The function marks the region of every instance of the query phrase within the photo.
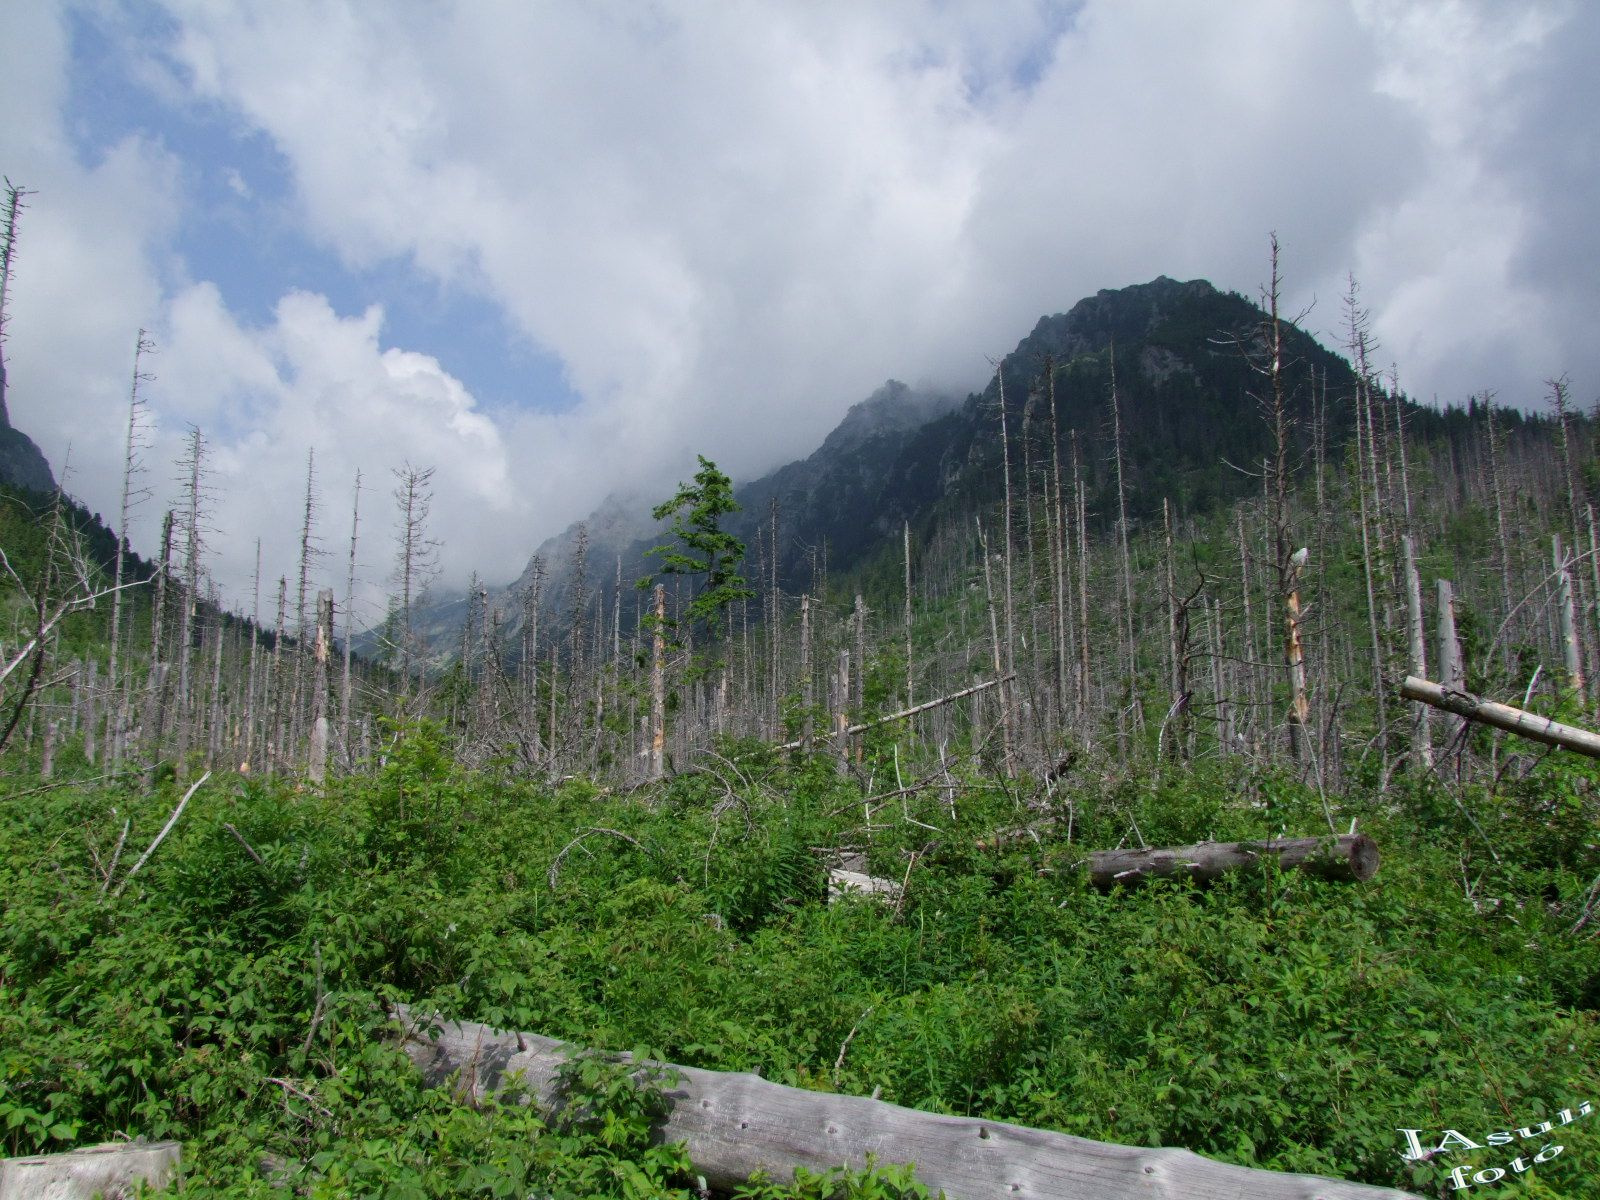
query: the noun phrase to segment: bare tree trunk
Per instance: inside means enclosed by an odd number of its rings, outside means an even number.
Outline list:
[[[852,683],[851,654],[846,648],[838,651],[837,668],[831,689],[833,699],[832,726],[833,751],[841,774],[847,768],[849,760],[849,703]]]
[[[98,660],[90,659],[85,665],[82,672],[83,730],[83,751],[87,765],[93,766],[96,761],[98,734],[97,692],[98,688]],[[114,712],[115,702],[115,693],[111,691],[108,695],[108,710]]]
[[[359,523],[359,503],[361,488],[361,472],[356,473],[352,497],[351,529],[344,611],[344,638],[342,672],[340,695],[340,752],[346,771],[354,768],[355,760],[351,738],[352,678],[352,660],[354,629],[354,591]]]
[[[308,775],[312,783],[320,785],[325,781],[329,738],[328,697],[328,669],[334,617],[334,594],[332,589],[322,589],[317,596],[317,616],[312,661],[311,695],[312,701],[308,769]]]
[[[142,358],[153,349],[153,343],[142,328],[138,331],[129,397],[129,410],[113,572],[112,616],[110,629],[107,686],[113,698],[117,694],[123,603],[122,589],[125,567],[124,559],[128,551],[128,524],[132,505],[145,493],[134,485],[135,474],[139,471],[140,421],[144,407],[139,386],[153,377],[142,370]],[[108,714],[107,741],[107,757],[115,766],[117,759],[114,749],[117,738],[117,724],[127,719],[113,708]]]
[[[1056,398],[1056,370],[1053,357],[1046,355],[1045,366],[1049,387],[1052,497],[1048,506],[1053,534],[1050,550],[1051,554],[1057,705],[1057,712],[1064,723],[1070,710],[1068,668],[1070,640],[1068,615],[1070,611],[1068,554],[1069,550],[1068,522],[1062,489],[1058,408]]]
[[[1423,678],[1427,676],[1424,627],[1420,581],[1413,539],[1409,533],[1401,536],[1403,567],[1406,584],[1408,623],[1408,670],[1411,675]],[[1427,707],[1415,707],[1412,716],[1412,744],[1413,764],[1418,771],[1430,771],[1433,765],[1430,722]]]
[[[915,705],[913,643],[912,638],[913,616],[910,533],[908,520],[903,523],[904,596],[905,681],[905,698],[907,707]]]
[[[1478,721],[1547,744],[1569,749],[1587,756],[1600,758],[1600,734],[1556,721],[1512,706],[1484,700],[1463,691],[1448,690],[1430,681],[1409,677],[1401,683],[1400,692],[1404,698],[1438,707],[1469,720]]]
[[[295,651],[293,663],[293,694],[290,739],[291,745],[298,747],[300,743],[302,715],[305,708],[302,698],[307,695],[310,666],[308,653],[313,637],[307,614],[307,594],[313,557],[321,552],[314,549],[313,529],[317,507],[315,488],[314,452],[308,450],[299,561],[295,617]]]
[[[266,692],[268,710],[266,717],[270,734],[266,748],[267,769],[271,772],[280,770],[286,758],[285,742],[287,717],[285,710],[285,688],[283,678],[283,651],[286,634],[287,578],[280,575],[276,613],[274,647],[270,663]]]
[[[1559,535],[1552,535],[1552,556],[1557,585],[1557,606],[1567,686],[1581,702],[1586,692],[1572,578]]]
[[[994,595],[988,544],[979,518],[977,522],[978,539],[983,561],[983,569],[992,648],[993,667],[996,679],[1002,681],[1000,690],[1002,695],[1000,719],[1004,773],[1008,779],[1015,778],[1013,740],[1009,707],[1004,701],[1006,669],[1002,654]]]
[[[177,651],[178,681],[177,694],[178,716],[176,733],[175,768],[176,779],[183,780],[187,775],[187,756],[193,735],[196,707],[191,678],[191,647],[192,627],[199,599],[200,560],[203,547],[201,506],[204,450],[203,438],[198,428],[192,428],[188,452],[183,464],[188,473],[187,498],[183,529],[185,540],[183,603],[180,609]]]
[[[1003,525],[1004,546],[1003,550],[1005,639],[1005,675],[1011,680],[1002,684],[1000,689],[1001,703],[1005,710],[1005,725],[1009,735],[1014,737],[1017,709],[1015,698],[1015,629],[1013,599],[1012,496],[1010,472],[1008,423],[1004,387],[1003,364],[998,364],[997,374],[1001,430],[1004,502]],[[1009,748],[1006,757],[1008,778],[1012,776],[1012,757]]]
[[[1075,498],[1078,558],[1078,591],[1079,611],[1078,634],[1078,677],[1076,695],[1077,720],[1081,729],[1086,726],[1090,677],[1089,618],[1088,583],[1089,566],[1086,511],[1086,495],[1077,444],[1076,431],[1072,433],[1073,445],[1072,452]]]
[[[812,660],[810,605],[810,595],[801,596],[800,619],[800,649],[802,688],[802,739],[805,753],[809,754],[814,733],[814,710],[815,706],[814,673]]]
[[[1133,888],[1156,876],[1182,875],[1198,883],[1215,881],[1230,871],[1257,869],[1269,861],[1279,870],[1298,868],[1321,877],[1346,882],[1364,882],[1372,878],[1380,867],[1380,856],[1374,841],[1363,833],[1326,838],[1279,838],[1262,842],[1202,843],[1183,847],[1094,851],[1089,856],[1090,880],[1097,889],[1108,891],[1117,886]]]
[[[1374,559],[1375,551],[1371,510],[1376,500],[1370,489],[1364,464],[1368,439],[1370,392],[1367,380],[1358,372],[1357,382],[1356,431],[1357,482],[1362,560],[1371,650],[1372,684],[1376,714],[1377,736],[1386,764],[1387,760],[1387,731],[1382,642],[1378,615]]]
[[[210,689],[209,724],[206,763],[208,770],[214,768],[221,750],[221,743],[224,732],[222,667],[225,637],[222,607],[220,597],[213,585],[210,598],[214,627],[214,643],[212,647],[212,675]]]
[[[665,627],[666,615],[665,586],[657,583],[653,591],[654,608],[651,686],[651,735],[649,769],[651,780],[662,778],[664,768],[665,726]]]
[[[1447,690],[1462,690],[1465,685],[1460,643],[1457,635],[1452,582],[1441,577],[1436,581],[1437,593],[1437,618],[1438,660],[1441,685]],[[1464,723],[1462,719],[1452,715],[1446,719],[1446,736],[1448,745],[1461,743],[1459,751],[1464,775],[1466,746],[1462,731]]]
[[[261,634],[259,600],[261,565],[261,545],[259,537],[256,541],[256,558],[252,594],[252,617],[249,629],[250,647],[243,719],[243,745],[241,765],[245,770],[249,768],[255,748],[257,709],[258,654]]]
[[[692,1167],[712,1189],[732,1193],[758,1171],[775,1178],[790,1179],[800,1166],[817,1175],[842,1165],[861,1170],[873,1158],[886,1161],[885,1147],[915,1148],[917,1181],[931,1193],[962,1200],[1018,1194],[1038,1200],[1169,1200],[1180,1196],[1195,1200],[1407,1200],[1404,1193],[1365,1185],[1223,1164],[1182,1150],[1113,1145],[999,1122],[926,1113],[870,1099],[785,1087],[748,1074],[727,1074],[686,1067],[668,1067],[677,1079],[653,1135],[663,1143],[683,1142]],[[546,1114],[557,1111],[564,1098],[562,1075],[578,1048],[533,1033],[500,1032],[483,1025],[442,1021],[418,1011],[396,1008],[403,1048],[430,1087],[452,1083],[464,1100],[476,1104],[513,1079],[524,1097]]]
[[[1142,723],[1138,692],[1131,559],[1123,463],[1123,439],[1120,415],[1120,401],[1116,381],[1115,346],[1113,340],[1110,351],[1111,393],[1113,421],[1115,474],[1118,503],[1118,540],[1121,559],[1123,618],[1122,624],[1129,704],[1134,715],[1136,728]]]
[[[1250,730],[1253,739],[1256,709],[1255,680],[1258,673],[1251,604],[1250,561],[1245,529],[1243,508],[1239,509],[1237,516],[1242,608],[1242,633],[1243,643],[1241,667],[1244,675],[1244,726]]]
[[[1507,529],[1503,492],[1499,463],[1498,438],[1494,422],[1492,393],[1485,391],[1483,401],[1487,439],[1489,474],[1495,513],[1499,574],[1500,578],[1503,620],[1510,620],[1515,610],[1513,598],[1511,545]],[[1503,664],[1509,673],[1511,665],[1511,650],[1509,637],[1503,647]]]
[[[397,635],[402,707],[409,695],[414,649],[411,622],[413,603],[430,575],[432,544],[427,537],[426,528],[432,501],[431,482],[435,468],[417,469],[408,464],[394,470],[397,485],[394,495],[400,515],[396,576],[400,591],[399,629]]]
[[[1163,509],[1164,562],[1167,618],[1169,712],[1177,719],[1177,725],[1181,727],[1183,713],[1187,703],[1186,690],[1182,681],[1182,667],[1180,655],[1173,540],[1170,501],[1164,496]],[[1183,738],[1175,730],[1172,744],[1174,757],[1181,759]]]
[[[1591,572],[1591,617],[1596,648],[1596,678],[1590,680],[1596,691],[1597,708],[1600,708],[1600,541],[1597,537],[1597,525],[1594,506],[1590,503],[1586,508],[1590,548],[1588,554]]]
[[[774,740],[782,728],[782,691],[780,663],[782,617],[781,596],[779,585],[778,499],[775,495],[770,502],[769,568],[770,572],[769,595],[768,639],[770,683],[770,722]]]

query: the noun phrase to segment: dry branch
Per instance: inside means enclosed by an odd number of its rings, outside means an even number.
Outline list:
[[[1407,1193],[1355,1183],[1222,1164],[1180,1149],[1121,1146],[1004,1123],[926,1113],[871,1099],[807,1091],[772,1083],[750,1074],[671,1067],[679,1078],[664,1094],[670,1108],[656,1129],[662,1142],[684,1142],[693,1167],[713,1189],[732,1189],[759,1170],[787,1180],[798,1166],[817,1172],[844,1165],[861,1170],[872,1155],[879,1163],[915,1162],[919,1180],[932,1192],[960,1198],[1015,1196],[1044,1200],[1370,1200],[1405,1197]],[[559,1107],[558,1071],[577,1051],[569,1045],[532,1034],[497,1031],[475,1023],[415,1018],[402,1007],[396,1009],[406,1053],[434,1087],[454,1079],[457,1095],[479,1099],[518,1077],[525,1094],[546,1113]]]
[[[925,702],[870,721],[848,726],[841,732],[846,736],[852,736],[886,723],[906,718],[933,709],[995,686],[1015,677],[1007,674],[1002,678],[984,682],[937,699]],[[800,749],[807,743],[805,738],[775,746],[774,750],[781,752]]]
[[[1446,688],[1428,680],[1407,676],[1401,684],[1400,693],[1406,699],[1427,704],[1470,720],[1476,721],[1550,745],[1571,750],[1592,757],[1600,758],[1600,735],[1581,728],[1560,723],[1509,705],[1482,699],[1464,691]]]

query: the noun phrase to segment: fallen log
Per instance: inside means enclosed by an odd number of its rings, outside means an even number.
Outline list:
[[[1472,721],[1477,721],[1542,743],[1567,749],[1592,757],[1600,758],[1600,734],[1574,726],[1563,724],[1509,705],[1482,699],[1469,693],[1408,675],[1401,684],[1400,693],[1406,699],[1427,704]]]
[[[180,1161],[181,1147],[177,1141],[105,1143],[60,1153],[0,1160],[0,1200],[88,1200],[97,1195],[109,1200],[123,1200],[138,1194],[141,1187],[159,1191],[173,1181]]]
[[[1228,872],[1275,860],[1278,869],[1300,869],[1327,879],[1349,882],[1370,880],[1381,865],[1376,844],[1365,834],[1348,834],[1335,837],[1280,839],[1256,842],[1206,843],[1180,847],[1090,852],[1087,861],[1093,886],[1104,891],[1117,886],[1134,887],[1155,876],[1184,875],[1198,882],[1211,882]]]
[[[1003,1123],[927,1113],[875,1100],[790,1088],[750,1075],[669,1066],[679,1078],[663,1093],[670,1107],[656,1130],[661,1142],[683,1142],[693,1166],[712,1188],[727,1190],[744,1184],[757,1170],[786,1181],[798,1166],[817,1173],[840,1166],[865,1169],[870,1154],[881,1164],[915,1163],[918,1179],[931,1191],[958,1200],[1010,1196],[1031,1200],[1353,1200],[1406,1197],[1401,1191],[1304,1175],[1278,1173],[1218,1163],[1181,1149],[1121,1146]],[[480,1024],[414,1016],[402,1005],[396,1008],[404,1049],[431,1086],[454,1082],[457,1094],[479,1100],[516,1076],[524,1094],[545,1113],[560,1108],[558,1072],[577,1049],[558,1041],[527,1033],[500,1032]]]
[[[902,892],[902,885],[895,881],[872,876],[866,873],[839,868],[831,868],[828,873],[828,902],[832,903],[848,895],[878,896],[890,903],[897,902]]]

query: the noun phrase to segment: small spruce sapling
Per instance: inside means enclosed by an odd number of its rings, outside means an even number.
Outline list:
[[[670,532],[674,540],[654,547],[646,553],[660,560],[660,571],[638,581],[641,591],[653,587],[659,575],[675,574],[700,577],[698,589],[682,614],[701,645],[710,641],[722,614],[734,603],[755,597],[738,571],[746,550],[743,542],[721,528],[721,517],[739,511],[730,478],[703,456],[698,456],[700,467],[691,484],[681,484],[673,498],[653,508],[652,515],[657,521],[671,519]],[[700,662],[695,669],[701,672],[716,668],[715,662]],[[677,622],[667,621],[669,629]]]

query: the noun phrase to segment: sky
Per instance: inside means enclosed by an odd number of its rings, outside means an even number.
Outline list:
[[[809,453],[849,408],[890,378],[964,394],[1038,321],[1092,293],[1168,275],[1258,296],[1271,232],[1280,237],[1287,308],[1330,346],[1340,344],[1348,279],[1356,278],[1385,362],[1417,400],[1455,403],[1488,388],[1505,404],[1542,408],[1547,378],[1568,372],[1580,404],[1600,395],[1600,146],[1600,5],[1576,0],[1232,0],[1222,5],[1176,0],[822,0],[729,5],[667,0],[28,1],[7,6],[0,61],[0,173],[31,192],[19,225],[6,346],[11,420],[37,442],[71,493],[110,518],[119,505],[136,337],[147,332],[133,546],[153,555],[163,509],[179,503],[182,443],[200,430],[209,485],[207,567],[229,605],[250,612],[259,538],[264,613],[281,575],[294,581],[310,463],[318,578],[343,594],[357,472],[361,473],[357,623],[377,620],[394,571],[396,470],[431,468],[441,586],[510,580],[540,542],[619,489],[664,499],[704,454],[742,480]]]

